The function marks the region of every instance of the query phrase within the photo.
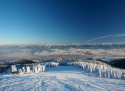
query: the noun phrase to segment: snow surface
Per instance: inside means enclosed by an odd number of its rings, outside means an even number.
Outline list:
[[[96,74],[92,73],[89,73],[89,76],[86,70],[83,70],[73,66],[59,66],[57,67],[47,67],[45,71],[46,72],[41,73],[31,74],[27,74],[9,75],[0,75],[0,91],[26,91],[24,90],[31,91],[84,91],[110,91],[108,90],[115,91],[125,91],[125,80],[116,79],[112,79],[100,77]]]

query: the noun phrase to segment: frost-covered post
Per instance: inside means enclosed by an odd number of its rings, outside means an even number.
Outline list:
[[[113,76],[112,73],[113,75],[112,67],[110,70],[110,78],[114,77]]]
[[[38,73],[37,67],[35,65],[35,73]]]
[[[30,67],[29,66],[25,67],[27,68],[27,72],[30,73]]]
[[[43,72],[45,71],[45,66],[42,66]]]
[[[113,69],[113,78],[116,78],[116,69]]]
[[[96,66],[93,62],[93,70],[95,73],[95,68]]]
[[[25,71],[25,67],[22,67],[23,71],[24,73]]]
[[[32,72],[35,73],[35,66],[33,64]]]
[[[85,69],[85,63],[84,61],[82,68]]]
[[[42,71],[42,67],[40,67],[40,74]]]
[[[93,64],[91,62],[90,64],[90,72],[92,72],[93,68]]]
[[[117,72],[117,76],[120,80],[121,79],[122,73],[120,69],[118,69]]]
[[[107,66],[103,66],[103,70],[104,70],[103,74],[106,79],[107,77]]]
[[[110,69],[108,69],[107,72],[108,78],[110,78]]]
[[[100,77],[102,77],[102,65],[97,65],[101,67],[98,67]]]

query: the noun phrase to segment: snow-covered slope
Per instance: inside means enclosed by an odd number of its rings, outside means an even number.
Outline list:
[[[116,79],[112,79],[100,77],[97,74],[91,73],[88,74],[86,70],[82,70],[73,66],[59,66],[57,67],[47,67],[45,72],[41,73],[32,74],[28,74],[8,75],[2,76],[4,75],[0,75],[0,91],[20,91],[25,91],[23,90],[32,91],[84,91],[82,90],[87,91],[110,91],[108,90],[115,91],[124,91],[125,89],[125,80]]]

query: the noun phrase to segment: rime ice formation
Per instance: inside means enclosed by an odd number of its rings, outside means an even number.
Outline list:
[[[55,67],[59,65],[59,63],[55,62],[49,62],[44,64],[46,64],[46,66],[48,66]]]
[[[17,70],[16,66],[15,65],[11,65],[11,72],[16,72]]]
[[[72,62],[68,62],[67,65],[73,65],[82,69],[83,70],[87,70],[88,75],[90,73],[95,73],[100,77],[108,78],[125,79],[125,70],[123,69],[116,68],[112,67],[111,66],[101,62],[99,63],[93,60],[94,61],[86,60],[79,60],[81,61]],[[44,65],[42,64],[26,65],[22,67],[17,67],[14,65],[11,66],[12,70],[13,71],[7,71],[5,72],[10,73],[18,70],[19,74],[34,73],[40,73],[45,71],[46,67],[56,67],[60,64],[57,62],[46,62]]]
[[[40,65],[35,65],[31,66],[33,65],[30,66],[22,67],[22,69],[19,69],[20,74],[25,73],[40,73],[45,71],[45,65],[42,65],[38,64]],[[21,71],[22,70],[24,71]]]
[[[41,64],[43,65],[39,64],[35,64],[37,65],[26,65],[20,66],[12,65],[6,70],[7,71],[3,73],[9,73],[16,72],[20,74],[26,73],[24,74],[31,73],[39,73],[44,72],[46,67],[44,66],[46,65]]]
[[[70,65],[74,65],[74,66],[82,68],[83,70],[87,70],[89,72],[87,73],[92,72],[97,72],[98,73],[100,77],[110,78],[114,78],[125,79],[125,70],[123,69],[114,68],[108,65],[99,64],[86,62],[71,62]]]

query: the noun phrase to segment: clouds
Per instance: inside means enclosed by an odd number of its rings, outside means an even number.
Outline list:
[[[113,35],[108,35],[100,37],[95,38],[87,41],[83,43],[85,43],[88,42],[99,39],[109,37],[118,37],[125,36],[125,34],[111,34]]]
[[[75,54],[77,56],[74,58],[80,59],[78,58],[92,58],[96,59],[99,58],[105,60],[120,58],[125,58],[125,46],[121,48],[120,47],[118,44],[116,47],[109,45],[111,46],[105,46],[101,45],[100,49],[98,45],[98,49],[96,46],[88,45],[87,48],[85,44],[85,46],[74,46],[74,48],[71,44],[72,47],[67,46],[65,45],[66,46],[61,45],[60,47],[60,45],[52,46],[52,49],[51,46],[46,46],[46,45],[44,46],[22,46],[24,47],[20,46],[12,46],[6,47],[8,46],[3,47],[5,46],[0,47],[0,60],[10,60],[27,59],[31,59],[29,60],[38,59],[43,59],[43,57],[47,57],[49,59],[50,57],[55,59],[64,55],[66,56],[70,56],[70,59],[74,57]],[[93,48],[90,47],[92,46]],[[119,34],[118,36],[120,36]],[[121,36],[123,36],[122,34]],[[80,57],[79,56],[80,54]]]
[[[13,48],[7,48],[5,47],[4,49],[0,49],[0,60],[11,60],[24,59],[30,59],[28,58],[33,56],[32,55],[31,50],[27,49],[23,49]]]
[[[114,37],[118,37],[125,36],[125,34],[119,34],[121,35],[111,36]]]
[[[39,56],[43,56],[58,55],[81,55],[85,57],[85,56],[89,57],[87,56],[94,58],[95,59],[99,58],[104,60],[109,59],[121,58],[125,58],[124,54],[125,56],[125,49],[113,49],[109,50],[103,49],[83,49],[71,48],[67,50],[53,49],[52,48],[53,52],[44,51],[42,52],[38,52],[34,53],[34,55]]]

